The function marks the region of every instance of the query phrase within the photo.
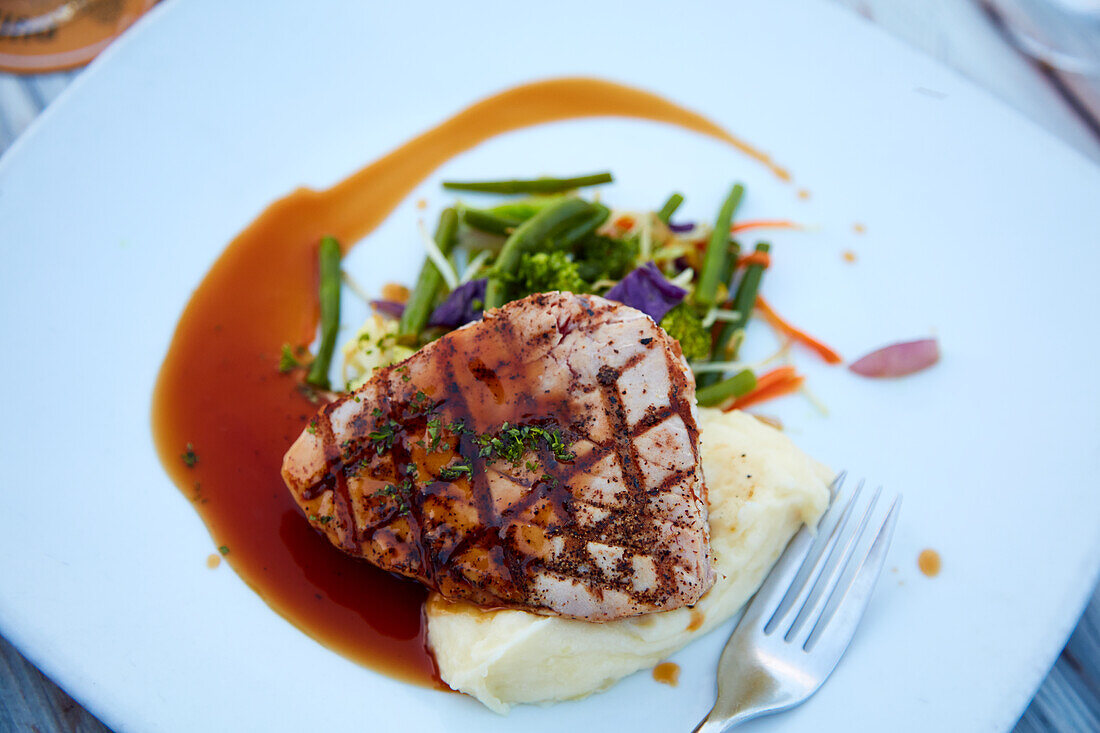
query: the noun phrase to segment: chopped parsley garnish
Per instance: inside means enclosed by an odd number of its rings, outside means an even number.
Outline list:
[[[316,435],[318,430],[317,422],[316,419],[312,419],[307,427],[307,431],[312,435]]]
[[[558,461],[565,462],[573,460],[575,456],[569,449],[558,430],[534,426],[511,427],[509,423],[504,423],[497,436],[488,433],[477,436],[476,441],[480,448],[479,455],[484,458],[496,457],[517,466],[527,452],[536,450],[544,444]]]
[[[185,465],[190,468],[194,467],[198,461],[198,456],[194,450],[192,443],[188,442],[186,445],[186,450],[181,454],[181,458]]]
[[[389,483],[374,493],[379,496],[393,497],[397,503],[399,515],[404,515],[409,513],[409,504],[408,497],[410,496],[414,486],[411,480],[406,479],[398,486]]]
[[[443,467],[439,472],[439,476],[440,480],[449,481],[454,481],[464,476],[468,477],[472,476],[472,468],[469,462]]]
[[[435,407],[428,395],[424,392],[418,390],[408,403],[408,407],[413,414],[426,414],[433,411]]]
[[[383,424],[376,430],[368,434],[368,438],[375,448],[377,454],[381,455],[383,452],[392,448],[396,436],[396,432],[400,427],[396,422],[390,420]]]
[[[428,449],[431,453],[438,449],[441,437],[442,421],[439,417],[435,417],[427,420],[427,433],[429,440],[429,445]]]
[[[322,516],[319,521],[323,525],[327,524],[334,518],[331,516]]]
[[[221,555],[225,555],[229,554],[230,551],[227,545],[221,545],[218,549]]]

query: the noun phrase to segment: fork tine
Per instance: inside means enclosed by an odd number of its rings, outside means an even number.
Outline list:
[[[833,591],[821,615],[815,624],[803,647],[807,652],[811,652],[821,639],[825,631],[829,631],[830,640],[838,649],[832,650],[838,655],[846,648],[860,621],[882,569],[894,530],[902,498],[899,493],[895,498],[888,513],[884,519],[867,554],[862,558],[848,582],[842,587]]]
[[[838,504],[836,500],[847,474],[846,470],[842,471],[834,479],[829,488],[832,502],[825,515],[821,517],[818,524],[819,530],[815,536],[804,528],[793,537],[746,608],[743,622],[747,625],[758,617],[763,617],[766,621],[773,618],[777,602],[781,599],[786,602],[786,597],[797,575],[805,565],[805,558],[813,555],[824,535],[823,528],[835,511]]]
[[[854,532],[848,534],[838,554],[839,540],[833,546],[828,556],[820,562],[821,567],[809,594],[784,637],[787,642],[796,638],[809,619],[819,607],[823,599],[827,599],[837,584],[866,528],[881,493],[881,487],[877,487]]]
[[[814,539],[814,544],[799,570],[798,574],[790,584],[781,603],[765,626],[765,633],[771,633],[798,603],[805,600],[805,594],[814,586],[823,566],[822,559],[830,556],[837,541],[842,535],[864,486],[862,479],[848,500],[841,505],[837,496],[830,510],[819,523],[819,530]],[[829,521],[836,510],[840,510],[840,516],[828,527]]]

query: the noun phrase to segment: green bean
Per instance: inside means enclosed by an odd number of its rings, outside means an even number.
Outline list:
[[[713,406],[718,405],[730,398],[737,398],[749,393],[756,387],[756,378],[752,370],[746,369],[726,379],[711,385],[698,388],[696,394],[698,404],[702,406]]]
[[[512,218],[524,221],[548,206],[561,200],[566,196],[554,194],[529,197],[508,202],[491,207],[488,211],[496,215],[507,218]]]
[[[591,213],[579,219],[577,223],[562,231],[555,238],[555,244],[561,249],[570,249],[601,226],[610,217],[610,209],[596,202],[589,205],[594,209]]]
[[[598,173],[567,178],[555,178],[547,177],[525,180],[507,180],[476,182],[465,182],[447,181],[442,184],[445,189],[507,194],[536,193],[556,193],[568,191],[581,187],[610,183],[613,179],[609,172]]]
[[[515,271],[524,252],[531,251],[541,243],[569,229],[592,215],[594,206],[579,198],[565,198],[560,201],[548,206],[516,228],[505,242],[489,275],[484,306],[486,310],[504,305],[506,296],[506,283],[503,277]]]
[[[485,209],[463,208],[463,220],[469,227],[493,234],[507,235],[522,223],[549,205],[561,200],[562,196],[540,196],[515,201]]]
[[[428,320],[437,295],[443,284],[443,278],[430,258],[426,258],[419,275],[416,285],[407,302],[399,324],[398,339],[402,344],[415,345]],[[441,213],[434,238],[436,244],[445,256],[449,255],[454,246],[458,220],[455,208],[446,208]]]
[[[685,198],[679,193],[675,191],[667,200],[657,214],[657,218],[666,225],[669,223],[671,217],[683,202]]]
[[[694,303],[703,308],[709,308],[715,304],[718,285],[725,269],[729,253],[728,245],[731,221],[745,191],[741,184],[736,184],[732,189],[721,209],[711,234],[700,270],[694,294]]]
[[[740,245],[735,241],[731,239],[729,242],[729,254],[724,268],[721,283],[729,287],[736,272],[739,254],[740,254]]]
[[[740,345],[735,336],[739,332],[743,332],[751,316],[765,267],[759,264],[750,264],[742,277],[734,296],[728,301],[729,309],[738,312],[736,320],[724,322],[723,326],[712,350],[712,361],[723,361],[736,359],[736,352]],[[704,387],[714,383],[718,375],[714,374],[704,374],[696,382]],[[760,242],[755,247],[755,252],[767,254],[770,250],[770,243]],[[732,351],[728,348],[732,342]]]
[[[466,225],[477,230],[494,234],[507,235],[521,224],[523,220],[498,215],[489,210],[467,208],[463,209],[463,220]]]
[[[338,241],[329,235],[321,239],[319,250],[319,294],[321,318],[321,341],[318,353],[311,366],[305,379],[307,383],[326,390],[330,388],[328,374],[335,346],[340,317],[340,302],[341,276],[340,272],[341,252]]]

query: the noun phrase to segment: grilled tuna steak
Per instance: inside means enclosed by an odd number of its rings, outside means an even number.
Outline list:
[[[598,297],[546,292],[511,303],[430,344],[400,364],[378,370],[361,389],[322,408],[284,457],[283,478],[311,523],[341,549],[389,571],[417,579],[451,599],[602,622],[692,604],[712,585],[705,490],[699,456],[693,381],[678,344],[642,312]]]

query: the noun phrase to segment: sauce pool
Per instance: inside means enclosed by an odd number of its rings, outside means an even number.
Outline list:
[[[656,665],[652,671],[652,676],[655,681],[674,687],[678,685],[680,671],[680,667],[675,663],[667,662],[663,662]]]
[[[767,156],[704,117],[648,92],[596,79],[564,77],[517,86],[476,103],[323,192],[303,188],[273,203],[227,247],[197,288],[180,319],[157,380],[153,398],[153,436],[162,465],[180,490],[190,499],[233,569],[277,612],[320,643],[364,665],[409,682],[443,688],[427,646],[423,607],[427,592],[421,585],[389,574],[339,551],[308,525],[279,475],[283,455],[318,409],[299,388],[296,376],[277,372],[281,346],[311,343],[318,325],[316,245],[323,235],[336,236],[346,250],[376,227],[417,184],[448,159],[496,135],[516,129],[557,120],[596,116],[636,117],[675,125],[723,141],[765,166],[783,181],[791,176]]]
[[[925,549],[918,555],[918,567],[923,574],[928,577],[934,577],[939,574],[942,566],[942,561],[939,553],[932,549]]]

